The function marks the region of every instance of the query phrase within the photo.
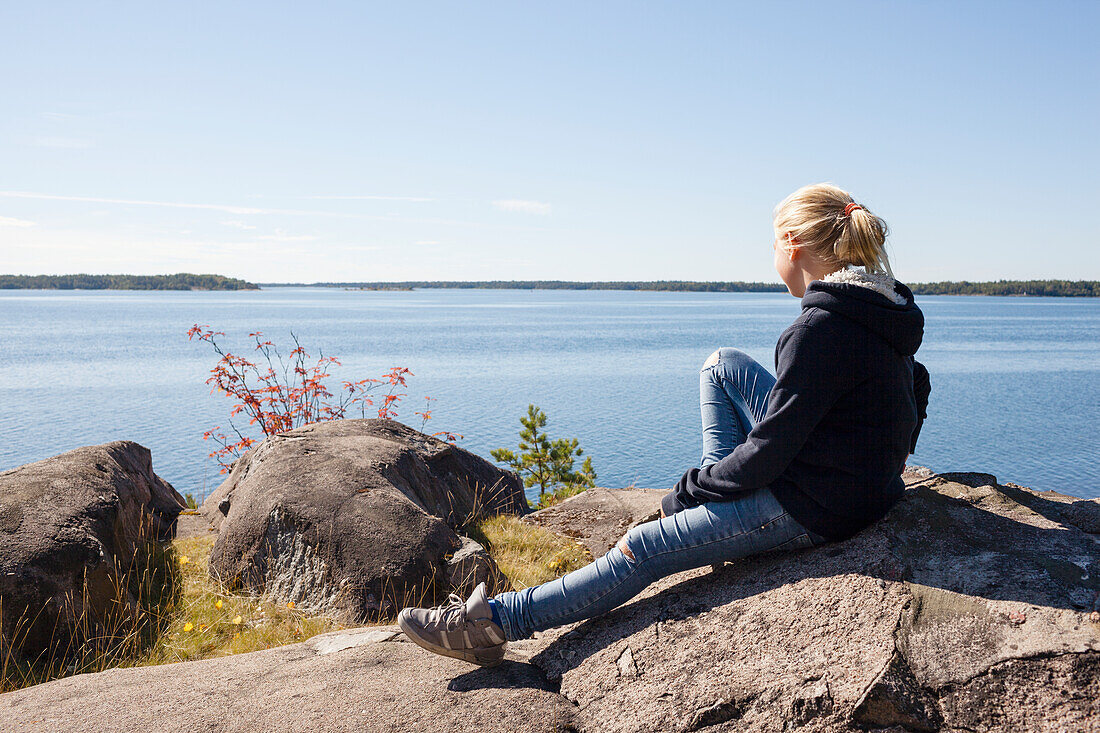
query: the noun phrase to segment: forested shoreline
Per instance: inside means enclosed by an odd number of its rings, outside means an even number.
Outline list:
[[[113,290],[253,290],[263,287],[324,287],[369,290],[464,289],[587,290],[681,291],[686,292],[786,292],[786,287],[779,283],[732,281],[683,281],[679,280],[633,281],[499,280],[465,281],[375,281],[369,282],[255,283],[214,274],[179,273],[170,275],[0,275],[0,289]],[[1100,281],[1036,280],[1000,280],[983,282],[953,281],[909,284],[916,295],[977,295],[1012,296],[1100,297]]]
[[[244,280],[213,274],[178,273],[169,275],[95,275],[85,274],[63,275],[0,275],[0,289],[113,290],[257,290],[258,286]]]
[[[728,281],[582,281],[538,280],[518,281],[488,280],[484,281],[385,281],[363,282],[285,283],[261,283],[261,287],[309,286],[372,290],[409,290],[419,288],[486,289],[602,290],[686,291],[691,292],[786,292],[786,287],[779,283]],[[986,282],[954,281],[910,284],[914,293],[920,295],[959,295],[1100,297],[1100,281],[1034,280],[999,280]]]
[[[1032,280],[1023,281],[1013,280],[1002,280],[989,282],[950,282],[920,283],[910,286],[915,294],[933,295],[937,294],[956,295],[1040,296],[1067,297],[1100,297],[1100,281]]]

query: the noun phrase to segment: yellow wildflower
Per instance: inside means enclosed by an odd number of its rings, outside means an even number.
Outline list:
[[[223,606],[223,603],[221,599],[218,599],[215,603],[215,608],[220,610]]]
[[[231,622],[235,625],[239,625],[241,624],[243,620],[241,615],[237,615]]]
[[[189,632],[193,630],[193,624],[190,622],[186,622],[183,628],[184,633],[185,632]]]

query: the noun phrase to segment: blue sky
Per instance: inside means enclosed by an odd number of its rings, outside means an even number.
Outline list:
[[[216,272],[257,281],[441,279],[605,279],[778,280],[771,265],[771,210],[799,185],[827,180],[843,186],[890,223],[894,270],[903,281],[1048,277],[1100,279],[1100,240],[1094,220],[1100,204],[1100,57],[1095,40],[1100,3],[818,3],[590,2],[540,3],[3,3],[0,7],[0,273]]]

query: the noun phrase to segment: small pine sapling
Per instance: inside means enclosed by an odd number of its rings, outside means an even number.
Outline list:
[[[584,489],[594,486],[597,475],[592,466],[591,457],[586,456],[579,470],[574,470],[575,460],[584,454],[576,439],[551,439],[542,430],[547,422],[547,415],[535,405],[529,403],[527,415],[520,418],[521,426],[518,453],[503,447],[489,451],[495,461],[506,465],[519,475],[527,488],[539,486],[539,506],[547,506]]]

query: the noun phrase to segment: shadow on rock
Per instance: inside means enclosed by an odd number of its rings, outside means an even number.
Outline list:
[[[483,689],[534,689],[558,693],[558,684],[548,679],[542,669],[531,663],[507,660],[495,667],[481,667],[453,678],[448,685],[448,690],[455,692],[466,692]]]

